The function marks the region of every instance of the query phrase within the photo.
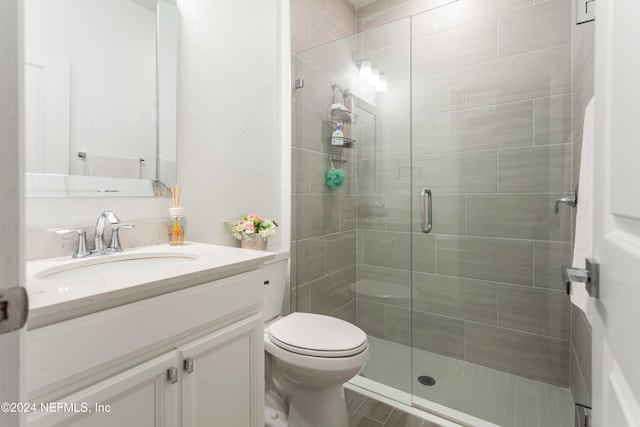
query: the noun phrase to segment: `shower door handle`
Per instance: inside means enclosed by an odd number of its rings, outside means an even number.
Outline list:
[[[432,195],[431,190],[425,188],[420,192],[421,206],[421,232],[427,234],[432,230]],[[428,207],[425,205],[428,200]]]

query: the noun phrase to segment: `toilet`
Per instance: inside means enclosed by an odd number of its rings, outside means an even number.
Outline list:
[[[369,357],[369,348],[366,334],[358,327],[345,321],[324,315],[296,312],[284,317],[280,316],[285,289],[288,265],[288,259],[265,264],[264,309],[265,391],[265,427],[348,427],[348,418],[344,396],[343,385],[360,371]]]

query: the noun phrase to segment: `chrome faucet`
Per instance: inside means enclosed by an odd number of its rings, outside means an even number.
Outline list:
[[[107,248],[106,247],[104,239],[104,228],[107,220],[112,225],[120,223],[119,219],[115,213],[109,210],[104,210],[98,218],[95,229],[95,237],[94,239],[95,247],[92,253],[101,254],[105,253]]]

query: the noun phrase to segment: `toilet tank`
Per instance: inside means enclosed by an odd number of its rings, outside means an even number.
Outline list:
[[[266,262],[263,268],[264,280],[265,284],[263,287],[264,301],[263,314],[265,323],[281,314],[282,306],[285,293],[288,275],[288,259]]]

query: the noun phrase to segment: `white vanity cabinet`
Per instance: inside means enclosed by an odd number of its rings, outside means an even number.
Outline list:
[[[57,403],[56,412],[38,410],[28,415],[27,426],[154,426],[161,427],[239,426],[256,427],[264,425],[263,393],[264,379],[262,304],[262,275],[259,269],[233,276],[32,330],[27,332],[27,383],[29,400],[38,406],[42,402]]]
[[[180,361],[178,352],[174,351],[133,368],[53,402],[34,402],[35,408],[27,418],[27,426],[34,427],[69,426],[86,427],[134,426],[174,427],[179,426],[180,384],[168,382],[168,374],[172,369],[176,372]],[[40,406],[45,404],[46,408]]]

